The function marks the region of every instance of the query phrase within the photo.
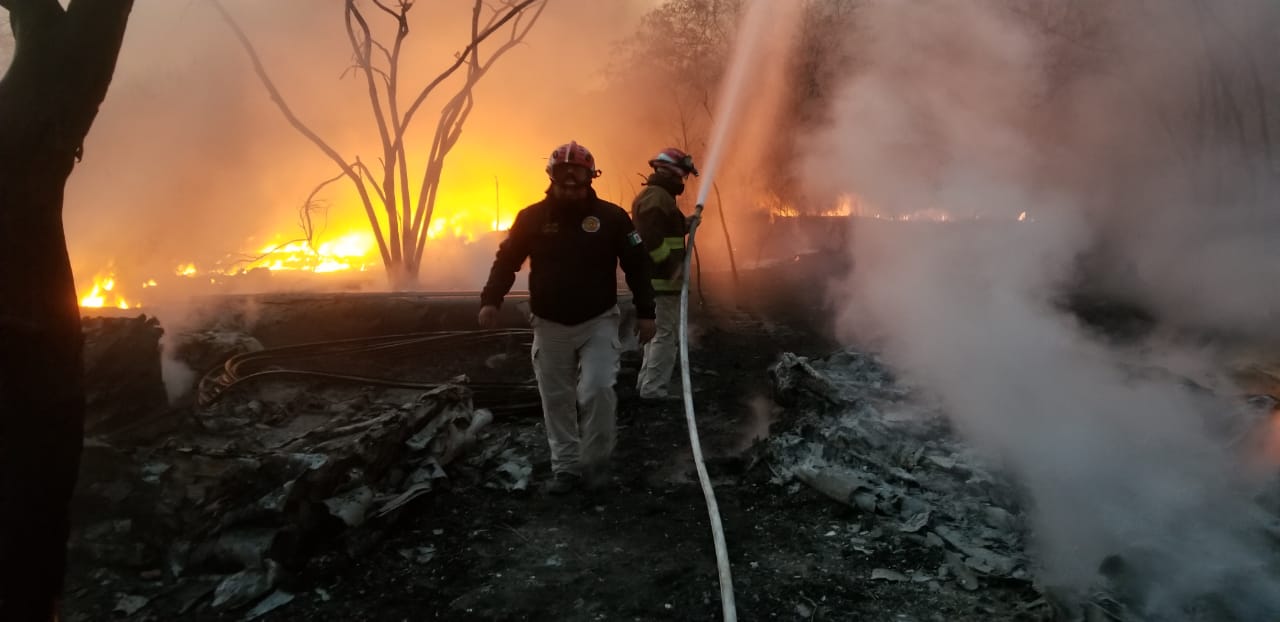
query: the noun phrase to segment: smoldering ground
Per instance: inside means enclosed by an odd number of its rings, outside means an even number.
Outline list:
[[[1195,1],[1132,5],[1030,3],[868,2],[847,41],[860,60],[835,99],[828,124],[808,137],[803,177],[815,195],[850,194],[887,220],[856,224],[852,238],[853,275],[835,293],[842,308],[837,322],[846,339],[880,347],[908,376],[941,399],[963,433],[1006,463],[1030,492],[1045,581],[1081,590],[1098,580],[1100,563],[1110,573],[1123,564],[1145,613],[1177,617],[1211,594],[1239,619],[1261,619],[1280,611],[1274,547],[1263,546],[1254,502],[1275,464],[1259,470],[1254,457],[1214,432],[1246,415],[1229,399],[1207,399],[1174,374],[1150,372],[1169,357],[1204,360],[1209,351],[1151,341],[1123,349],[1088,332],[1060,303],[1063,293],[1086,288],[1145,307],[1165,326],[1223,333],[1255,343],[1275,340],[1280,291],[1267,285],[1280,277],[1279,216],[1275,208],[1276,170],[1267,129],[1280,84],[1266,81],[1278,12],[1263,1],[1209,7]],[[895,222],[896,217],[929,211],[963,221],[936,225]]]

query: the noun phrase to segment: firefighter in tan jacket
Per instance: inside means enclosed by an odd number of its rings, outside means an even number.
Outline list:
[[[663,150],[648,162],[653,171],[632,203],[632,217],[648,254],[649,266],[656,304],[656,335],[644,347],[642,365],[637,378],[637,389],[641,399],[664,399],[676,397],[668,387],[678,354],[679,297],[684,279],[683,268],[686,252],[685,239],[690,223],[676,203],[676,197],[682,193],[689,175],[699,175],[691,156],[675,147]]]

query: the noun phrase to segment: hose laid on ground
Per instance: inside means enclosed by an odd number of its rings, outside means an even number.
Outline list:
[[[688,310],[690,265],[694,247],[694,236],[701,219],[703,205],[695,206],[695,213],[690,223],[687,244],[688,248],[684,258],[683,269],[684,278],[681,291],[679,327],[680,359],[684,405],[694,462],[709,514],[716,554],[721,593],[724,622],[736,622],[736,609],[726,542],[716,499],[704,462],[694,413],[688,351]]]
[[[228,359],[223,366],[208,373],[200,381],[197,394],[197,405],[208,407],[233,387],[247,381],[268,377],[301,377],[368,385],[424,390],[429,390],[457,382],[426,382],[338,373],[297,366],[301,361],[412,348],[420,353],[439,348],[453,349],[465,345],[473,345],[488,340],[522,338],[532,335],[529,329],[497,329],[482,331],[445,331],[347,339],[288,346],[238,354]],[[530,383],[466,383],[460,384],[471,390],[476,402],[485,404],[491,410],[518,410],[538,407],[536,386]]]

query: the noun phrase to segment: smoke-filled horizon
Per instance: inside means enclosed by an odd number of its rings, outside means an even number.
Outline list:
[[[939,399],[967,437],[1008,466],[1030,493],[1036,542],[1047,581],[1082,589],[1097,579],[1100,562],[1119,554],[1148,586],[1147,610],[1176,619],[1183,605],[1206,592],[1223,596],[1238,619],[1266,619],[1280,611],[1273,555],[1257,545],[1252,499],[1259,483],[1247,449],[1229,446],[1211,429],[1241,424],[1232,402],[1208,400],[1160,364],[1175,355],[1206,373],[1222,369],[1204,352],[1151,343],[1125,351],[1092,336],[1060,305],[1063,294],[1087,289],[1141,305],[1165,323],[1260,340],[1276,339],[1280,268],[1274,163],[1266,130],[1276,104],[1255,98],[1280,94],[1273,77],[1277,11],[1266,2],[1205,3],[975,3],[870,1],[861,6],[857,30],[847,37],[859,61],[834,100],[827,125],[804,140],[803,180],[808,191],[821,195],[850,194],[886,216],[936,209],[989,220],[944,226],[883,224],[855,225],[851,246],[855,274],[837,290],[839,331],[851,342],[876,344],[910,378]]]
[[[297,213],[313,187],[338,173],[336,165],[286,122],[253,72],[247,56],[207,1],[137,3],[113,83],[85,147],[85,158],[69,181],[64,217],[72,260],[81,288],[96,273],[113,268],[134,292],[146,278],[173,279],[177,267],[193,264],[200,273],[228,267],[270,245],[303,236]],[[609,2],[563,1],[551,2],[524,42],[500,59],[477,86],[474,110],[446,164],[434,218],[442,236],[484,237],[494,220],[507,224],[518,209],[539,199],[545,187],[544,161],[554,146],[574,139],[592,148],[605,174],[595,184],[602,198],[625,204],[634,193],[648,157],[666,144],[651,128],[632,127],[614,89],[608,88],[605,58],[634,30],[640,16],[658,4],[655,0]],[[362,75],[354,71],[339,2],[319,11],[307,0],[252,1],[223,0],[258,49],[267,69],[296,114],[351,162],[358,157],[376,171],[381,153]],[[470,3],[422,3],[414,9],[401,67],[401,109],[469,42]],[[328,209],[316,220],[317,242],[331,241],[348,232],[367,230],[366,217],[349,182],[341,179],[316,196]],[[448,83],[419,112],[409,146],[410,169],[420,174],[441,107],[455,87]],[[423,268],[424,283],[451,285],[483,277],[469,257],[446,271]],[[390,21],[373,9],[367,15],[384,42],[390,40]],[[369,266],[369,282],[385,288],[381,265]],[[439,248],[426,253],[453,258],[468,250]],[[410,178],[415,196],[420,178]]]
[[[316,185],[339,174],[335,164],[287,122],[260,83],[243,49],[208,1],[162,2],[137,2],[114,80],[68,188],[63,217],[79,293],[86,306],[147,305],[203,294],[311,290],[385,289],[389,286],[357,194],[350,181],[340,178],[315,195],[312,246],[321,256],[302,250],[265,255],[265,248],[301,248],[300,209]],[[475,88],[474,108],[444,166],[419,280],[420,288],[472,289],[480,285],[501,232],[519,209],[539,199],[546,186],[545,158],[553,147],[573,139],[591,148],[605,174],[594,182],[600,196],[626,207],[650,171],[645,162],[659,150],[673,145],[690,151],[701,165],[710,158],[710,133],[721,95],[720,73],[730,58],[735,22],[747,4],[702,4],[671,0],[560,0],[550,3],[526,39],[501,58]],[[319,12],[306,0],[222,0],[253,43],[292,111],[350,163],[359,158],[379,176],[381,152],[362,74],[355,70],[339,3]],[[797,36],[794,25],[800,4],[769,5],[780,16],[757,46],[766,58],[754,65],[743,112],[732,119],[731,136],[707,213],[715,234],[699,240],[704,269],[727,270],[727,235],[715,220],[725,217],[742,263],[786,255],[794,245],[762,238],[768,210],[779,208],[769,185],[773,173],[786,167],[776,156],[781,115],[794,77],[784,74]],[[400,66],[401,108],[468,43],[469,3],[417,4]],[[446,83],[418,112],[408,143],[411,194],[415,196],[441,108],[456,85]],[[280,261],[302,260],[305,271],[226,277],[230,274]],[[391,41],[391,22],[376,8],[367,14],[380,41]],[[690,210],[700,185],[696,179],[681,201]],[[0,65],[7,61],[9,38],[0,37]],[[340,277],[317,276],[306,271],[342,270]],[[111,277],[113,292],[98,291]]]

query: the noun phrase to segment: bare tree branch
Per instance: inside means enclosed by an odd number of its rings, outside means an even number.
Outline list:
[[[391,79],[387,72],[377,67],[373,67],[369,69],[377,75],[383,80],[384,86],[389,86],[390,80]],[[355,65],[351,65],[344,70],[340,75],[340,78],[345,78],[349,72],[366,70],[364,69],[366,68]]]
[[[372,51],[373,39],[370,28],[356,4],[355,0],[346,0],[345,9],[345,23],[348,36],[359,66],[365,70],[368,95],[383,149],[385,163],[393,159],[392,142],[372,69]],[[384,174],[382,184],[382,193],[386,198],[383,204],[388,224],[388,241],[393,264],[399,264],[403,256],[400,235],[399,215],[396,211],[394,169],[384,164]],[[353,27],[353,20],[359,25],[362,37],[358,37]]]
[[[333,159],[357,187],[377,237],[384,264],[394,285],[410,285],[417,277],[445,158],[459,139],[464,124],[474,107],[473,89],[496,61],[521,42],[545,9],[547,0],[501,0],[495,9],[482,0],[475,0],[470,30],[471,40],[452,64],[434,78],[401,114],[400,99],[400,63],[409,31],[408,13],[415,4],[413,0],[368,0],[376,9],[371,13],[359,6],[360,0],[344,0],[344,24],[355,61],[350,69],[365,72],[366,88],[382,147],[380,182],[366,164],[358,158],[354,164],[343,163],[334,150],[296,118],[270,80],[243,32],[217,0],[212,0],[249,54],[257,74],[289,122]],[[431,93],[465,66],[461,85],[442,107],[417,197],[411,195],[405,138],[415,114]],[[380,12],[396,21],[394,41],[378,40],[368,16]],[[481,44],[501,29],[512,29],[506,41],[490,54],[481,57]],[[375,199],[381,203],[387,224],[385,236],[372,203]],[[375,64],[374,49],[387,62],[385,69]],[[538,9],[527,16],[523,12],[536,4]]]
[[[384,4],[381,0],[371,0],[373,4],[386,13],[394,19],[400,19],[400,13],[398,13]],[[402,1],[401,5],[401,9],[407,11],[408,6],[406,6]],[[410,2],[409,6],[411,6]]]
[[[724,236],[734,284],[734,292],[741,291],[739,287],[740,283],[736,263],[733,246],[725,215],[724,205],[719,188],[718,183],[713,182],[713,188],[716,195],[717,207],[718,207],[717,214],[719,218]]]
[[[469,58],[466,80],[458,92],[445,106],[438,121],[419,193],[417,205],[414,210],[414,222],[409,232],[413,237],[413,252],[410,256],[417,258],[421,256],[420,248],[424,248],[438,190],[438,179],[443,167],[443,160],[451,145],[446,146],[452,120],[456,119],[464,100],[469,98],[477,65],[479,46],[472,48]],[[480,31],[479,22],[483,0],[474,0],[471,22],[471,40],[476,41]]]
[[[258,262],[270,256],[280,250],[296,243],[305,243],[308,248],[315,250],[314,240],[315,232],[310,212],[321,209],[315,197],[322,189],[332,183],[345,177],[345,173],[341,173],[333,177],[319,183],[309,194],[299,209],[300,226],[304,234],[303,238],[296,238],[274,245],[262,253],[253,256],[243,255],[230,265],[231,269],[241,265],[250,265]]]
[[[311,214],[320,208],[316,199],[316,195],[324,188],[330,184],[343,178],[345,174],[341,173],[320,183],[309,194],[300,209],[300,224],[304,232],[307,244],[314,249],[314,242],[315,232]]]
[[[388,110],[392,127],[393,139],[392,153],[388,154],[388,159],[394,161],[399,170],[400,194],[402,198],[401,223],[409,223],[411,218],[407,155],[403,140],[406,129],[405,121],[401,119],[399,109],[399,62],[404,42],[409,33],[408,12],[412,6],[412,0],[401,0],[398,12],[393,12],[379,0],[373,0],[377,6],[393,16],[397,22],[397,28],[390,59],[390,75],[388,81]],[[402,244],[408,245],[404,243],[407,238],[402,236]]]
[[[547,3],[543,0],[526,24],[521,25],[518,18],[512,26],[512,31],[508,41],[498,48],[487,61],[481,64],[478,58],[478,47],[473,52],[466,83],[446,106],[436,133],[427,170],[424,176],[415,211],[415,226],[410,229],[418,240],[412,256],[416,266],[422,255],[427,237],[427,231],[434,209],[440,175],[443,169],[444,158],[460,137],[463,125],[474,105],[472,94],[475,85],[502,56],[522,42],[545,10]],[[476,27],[478,12],[473,17],[473,38],[483,35]],[[499,22],[504,23],[510,19],[504,15]],[[493,33],[487,26],[484,32]],[[528,2],[522,2],[520,6],[528,6]]]
[[[392,56],[391,51],[382,44],[375,40],[371,40],[372,45],[378,49],[381,52],[389,64],[392,60]]]
[[[383,234],[377,220],[371,200],[358,172],[342,158],[340,154],[299,119],[287,104],[268,74],[255,48],[233,17],[222,5],[220,0],[209,0],[236,37],[250,58],[254,71],[268,92],[272,100],[293,127],[307,138],[340,167],[343,172],[355,185],[373,230],[380,253],[385,265],[391,265],[391,257]]]
[[[385,206],[387,203],[387,199],[376,182],[376,179],[372,172],[358,157],[356,163],[357,169],[369,180],[370,184],[380,200]]]
[[[447,79],[466,62],[466,58],[485,40],[507,22],[519,15],[526,8],[536,3],[541,3],[545,4],[546,0],[521,0],[520,2],[511,6],[501,19],[487,28],[472,40],[462,51],[453,65],[441,73],[425,87],[421,91],[410,106],[406,110],[404,125],[408,126],[414,114],[434,89],[442,82]]]

